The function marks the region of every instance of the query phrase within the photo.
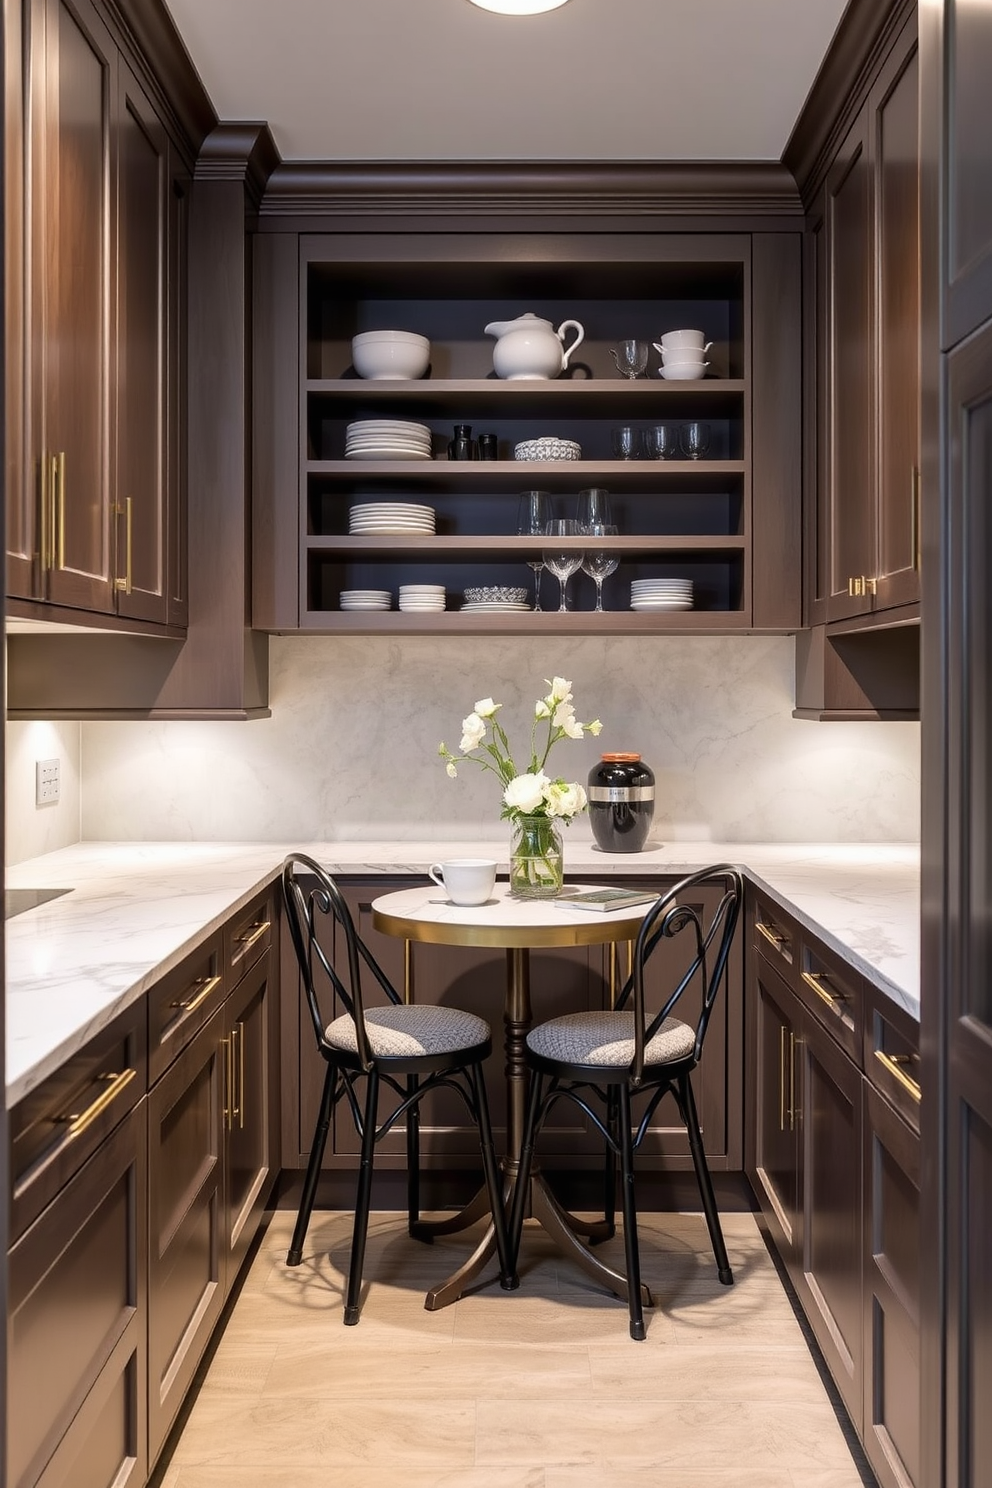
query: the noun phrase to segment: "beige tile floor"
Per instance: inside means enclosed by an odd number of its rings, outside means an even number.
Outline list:
[[[533,1488],[860,1488],[862,1479],[752,1215],[728,1214],[722,1220],[736,1285],[719,1285],[701,1215],[645,1215],[641,1227],[642,1271],[656,1298],[643,1344],[629,1340],[625,1305],[600,1292],[529,1222],[521,1257],[521,1289],[508,1295],[495,1283],[433,1314],[423,1309],[424,1290],[454,1269],[467,1252],[464,1235],[427,1247],[408,1239],[401,1215],[373,1215],[362,1320],[354,1329],[342,1326],[341,1290],[351,1231],[350,1214],[315,1213],[301,1267],[284,1266],[293,1215],[277,1211],[268,1226],[193,1404],[156,1476],[158,1488]],[[613,1262],[622,1268],[622,1250],[612,1249]]]

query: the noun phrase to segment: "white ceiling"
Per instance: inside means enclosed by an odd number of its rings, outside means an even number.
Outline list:
[[[845,0],[576,0],[549,14],[523,18],[494,15],[463,0],[166,0],[218,115],[224,121],[268,121],[284,160],[779,160],[845,6]]]

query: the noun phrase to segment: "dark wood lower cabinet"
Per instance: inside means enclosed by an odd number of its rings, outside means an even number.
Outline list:
[[[271,1057],[272,1004],[275,989],[271,971],[271,953],[266,952],[240,982],[225,1004],[225,1053],[230,1060],[224,1123],[225,1169],[225,1292],[230,1290],[260,1221],[271,1183],[272,1165],[270,1107],[273,1064]]]
[[[223,1009],[219,1009],[176,1059],[149,1093],[149,1363],[148,1416],[151,1459],[157,1455],[176,1415],[222,1309],[224,1297],[223,1180],[223,1115],[229,1053],[223,1037]]]
[[[9,1254],[7,1484],[15,1488],[136,1488],[145,1483],[149,1458],[145,1425],[147,1248],[146,1101],[138,1103],[13,1246]]]

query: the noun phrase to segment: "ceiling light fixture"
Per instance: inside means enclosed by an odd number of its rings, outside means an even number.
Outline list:
[[[549,11],[559,7],[567,2],[567,0],[471,0],[472,3],[488,11],[511,15],[530,15]]]

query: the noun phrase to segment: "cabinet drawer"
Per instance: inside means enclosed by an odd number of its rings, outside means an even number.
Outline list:
[[[81,1488],[117,1488],[145,1482],[147,1462],[145,1419],[146,1361],[146,1104],[142,1101],[118,1126],[17,1242],[9,1253],[7,1480],[12,1488]]]
[[[909,1013],[874,991],[869,997],[864,1030],[864,1071],[869,1082],[898,1112],[915,1133],[919,1133],[921,1096],[919,1042],[919,1026]]]
[[[228,989],[233,988],[236,984],[272,944],[277,910],[277,896],[278,884],[272,886],[224,927],[225,962],[228,973]]]
[[[219,932],[161,980],[148,992],[148,1083],[154,1084],[222,1002],[226,991],[224,979],[224,952],[222,938]]]
[[[753,904],[753,943],[756,949],[792,983],[793,978],[789,969],[794,966],[797,955],[798,934],[792,922],[784,913],[761,898],[755,897]]]
[[[803,937],[799,949],[797,989],[805,1005],[859,1067],[862,1059],[861,1042],[864,1012],[863,1007],[864,991],[861,976],[844,961],[830,953],[820,942]]]
[[[116,1126],[141,1099],[147,1087],[145,999],[140,998],[14,1107],[10,1116],[10,1240],[15,1242]]]

